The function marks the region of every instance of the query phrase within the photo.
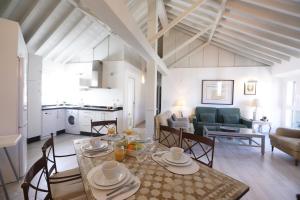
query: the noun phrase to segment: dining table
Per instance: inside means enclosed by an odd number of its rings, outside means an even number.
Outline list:
[[[249,191],[249,186],[239,181],[203,164],[199,163],[199,169],[196,173],[189,175],[180,175],[171,172],[161,165],[150,158],[143,162],[139,162],[135,157],[130,156],[126,156],[125,160],[122,163],[129,169],[132,174],[137,174],[141,182],[139,190],[133,195],[128,198],[128,200],[145,200],[149,199],[154,200],[166,199],[171,200],[215,200],[219,199],[226,200],[232,200],[239,199]],[[114,160],[114,153],[112,152],[104,156],[98,157],[86,157],[82,152],[82,145],[89,143],[90,138],[87,139],[80,139],[74,140],[74,146],[83,183],[86,194],[88,200],[93,200],[97,199],[93,196],[92,189],[88,182],[87,175],[91,169],[101,164],[106,161]],[[168,150],[168,148],[160,144],[157,144],[161,149]]]

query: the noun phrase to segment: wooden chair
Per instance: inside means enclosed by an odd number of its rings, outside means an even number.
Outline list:
[[[214,153],[215,139],[211,139],[203,136],[191,134],[191,133],[182,132],[182,142],[181,146],[184,150],[186,152],[192,155],[192,158],[203,164],[204,164],[212,168],[213,164]]]
[[[47,177],[46,166],[46,161],[43,157],[33,164],[33,165],[29,170],[25,176],[24,181],[21,186],[23,190],[24,200],[28,200],[33,198],[29,196],[30,190],[31,189],[33,190],[34,194],[34,200],[40,199],[49,200],[53,199],[51,194],[51,190],[49,184],[46,177]],[[44,178],[46,182],[46,188],[41,188],[40,186],[42,178]],[[38,179],[36,184],[32,183],[33,181],[34,183],[36,175],[37,177],[38,175]]]
[[[59,173],[57,169],[56,158],[60,158],[72,156],[74,156],[77,154],[61,155],[56,155],[55,152],[53,136],[53,133],[51,133],[51,138],[46,141],[43,146],[42,149],[43,156],[46,161],[47,173],[48,171],[49,176],[49,180],[50,184],[59,183],[80,179],[81,182],[81,176],[79,168],[76,168],[60,172]]]
[[[114,120],[97,121],[92,121],[91,119],[91,135],[94,136],[98,136],[105,135],[108,128],[110,128],[114,126],[117,132],[117,118]]]
[[[169,126],[160,125],[159,142],[160,143],[168,147],[168,148],[178,146],[176,147],[180,147],[180,139],[181,131],[177,129],[168,127]]]

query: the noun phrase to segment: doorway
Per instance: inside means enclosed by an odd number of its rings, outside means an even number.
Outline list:
[[[128,108],[127,111],[127,122],[128,128],[134,128],[135,126],[135,107],[135,79],[130,77],[128,78],[127,95]]]

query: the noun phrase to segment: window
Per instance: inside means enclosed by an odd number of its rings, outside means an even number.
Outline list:
[[[288,127],[296,128],[300,128],[300,82],[292,81],[288,81],[286,85],[286,106],[285,104],[286,109],[285,114],[285,125]]]

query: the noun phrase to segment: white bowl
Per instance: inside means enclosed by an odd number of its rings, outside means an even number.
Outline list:
[[[184,149],[177,147],[171,147],[170,149],[171,155],[173,159],[173,160],[177,160],[181,159],[183,155]]]
[[[121,172],[121,168],[120,164],[116,161],[105,161],[102,166],[102,171],[105,177],[105,178],[110,179],[114,179],[118,177],[119,177],[119,176]]]

